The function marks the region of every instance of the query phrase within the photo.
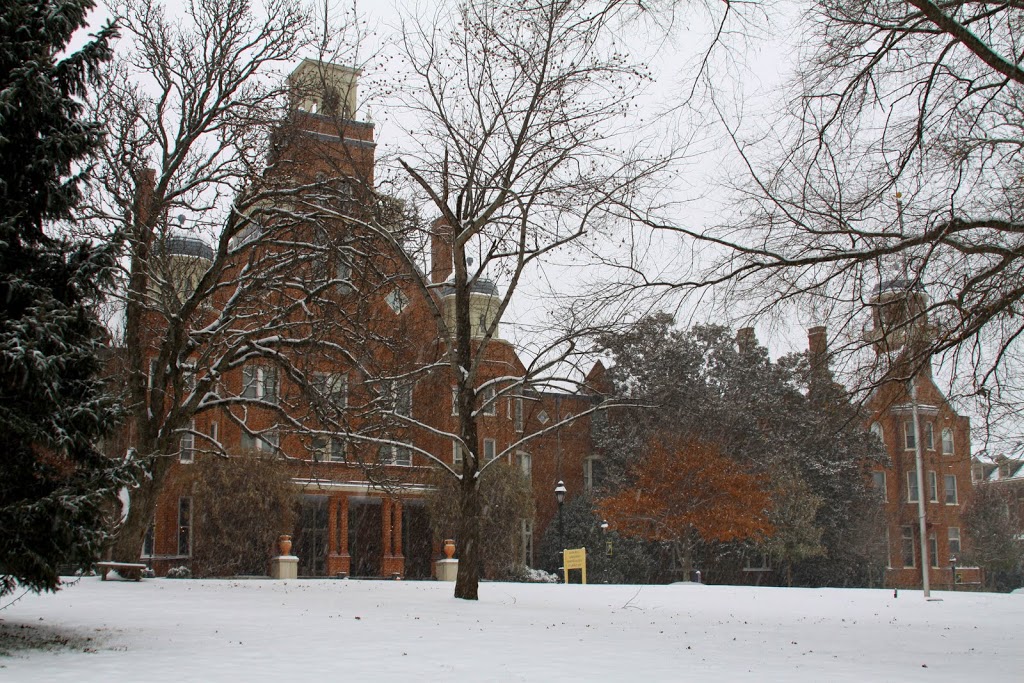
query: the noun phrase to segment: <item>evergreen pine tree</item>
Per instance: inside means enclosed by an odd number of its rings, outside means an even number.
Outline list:
[[[104,333],[93,310],[102,287],[112,274],[116,245],[63,238],[80,198],[89,157],[103,141],[101,125],[81,120],[83,92],[97,76],[99,66],[111,56],[110,45],[116,29],[108,25],[79,50],[64,54],[72,35],[85,25],[92,0],[5,0],[0,15],[0,596],[11,591],[17,583],[36,591],[59,589],[59,569],[87,568],[97,557],[106,538],[104,519],[112,495],[130,475],[129,464],[106,459],[96,445],[116,421],[117,406],[105,396],[98,374]]]

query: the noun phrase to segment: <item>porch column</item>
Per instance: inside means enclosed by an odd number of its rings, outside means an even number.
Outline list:
[[[392,554],[397,557],[402,557],[403,553],[402,536],[403,531],[402,520],[403,507],[401,500],[394,502],[392,510],[393,521],[392,524],[393,533]]]
[[[348,550],[348,499],[344,494],[330,497],[328,507],[328,563],[327,572],[329,576],[348,575],[351,570],[351,560]]]
[[[393,555],[392,548],[392,501],[388,498],[382,498],[381,522],[382,530],[382,555],[386,558]]]
[[[337,540],[337,512],[338,500],[336,496],[331,496],[328,500],[328,556],[338,555]]]

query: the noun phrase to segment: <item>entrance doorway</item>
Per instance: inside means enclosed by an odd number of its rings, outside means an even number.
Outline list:
[[[349,498],[349,551],[351,558],[351,566],[350,577],[377,577],[381,576],[382,556],[382,529],[381,500],[377,498],[354,498]]]
[[[300,576],[309,577],[325,576],[328,538],[328,497],[321,495],[301,495],[298,504],[299,508],[298,512],[293,551],[299,558],[298,572]]]

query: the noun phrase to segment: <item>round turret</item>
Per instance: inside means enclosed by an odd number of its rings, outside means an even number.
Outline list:
[[[471,335],[475,338],[483,337],[494,322],[497,315],[501,302],[499,291],[495,283],[491,280],[478,278],[470,284],[470,291],[469,312],[471,327]],[[446,322],[450,329],[454,326],[455,316],[455,288],[453,283],[449,280],[440,287],[440,295]],[[496,339],[500,337],[500,325],[496,325],[492,337]]]
[[[927,313],[929,300],[925,287],[918,281],[906,279],[895,279],[881,282],[872,295],[869,305],[872,309],[871,320],[865,327],[864,338],[873,344],[878,353],[891,352],[904,348],[909,342],[924,342],[931,338],[932,332]]]

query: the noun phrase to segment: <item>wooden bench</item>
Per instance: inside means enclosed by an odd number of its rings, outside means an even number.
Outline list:
[[[140,563],[131,563],[107,561],[102,561],[95,563],[101,574],[101,580],[106,581],[108,572],[115,569],[123,578],[137,581],[141,581],[143,571],[148,568],[146,564]]]

